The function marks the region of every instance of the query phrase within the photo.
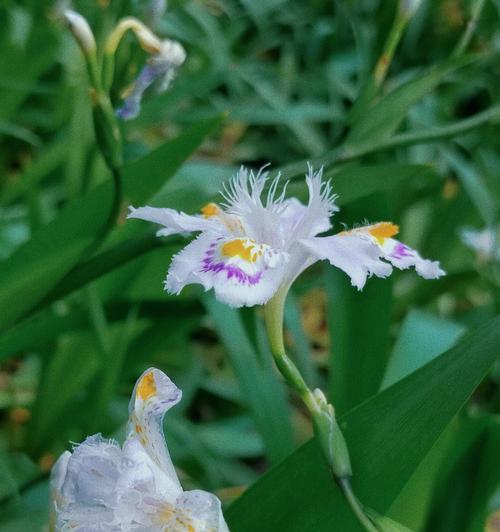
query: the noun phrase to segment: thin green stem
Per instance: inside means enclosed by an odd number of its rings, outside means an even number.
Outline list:
[[[455,48],[452,53],[452,56],[458,56],[463,54],[469,45],[477,26],[478,21],[485,3],[485,0],[475,0],[471,7],[471,15],[468,20],[466,26],[465,30]]]
[[[362,505],[355,495],[352,489],[351,483],[349,478],[339,478],[341,479],[336,479],[338,484],[344,495],[351,509],[356,516],[358,520],[364,527],[367,531],[372,532],[379,532],[378,528],[374,525],[370,518],[366,515],[365,511]]]
[[[283,286],[264,308],[266,327],[273,356],[276,365],[290,387],[297,392],[308,409],[312,417],[315,434],[332,473],[354,514],[368,532],[374,532],[378,530],[366,513],[365,509],[354,495],[350,482],[352,473],[347,445],[335,417],[333,406],[327,402],[323,393],[318,389],[311,391],[296,366],[286,353],[283,338],[284,304],[289,286]]]
[[[375,67],[373,76],[376,89],[380,87],[385,79],[396,49],[400,41],[404,31],[410,19],[407,17],[402,15],[398,12],[387,38],[381,55],[380,56]]]
[[[327,155],[314,160],[311,164],[319,166],[333,167],[380,151],[421,144],[457,137],[483,126],[497,124],[500,120],[500,105],[496,105],[473,116],[449,125],[424,129],[420,131],[413,131],[395,135],[388,139],[368,145],[360,146],[350,150],[340,148],[332,151]],[[282,172],[292,177],[301,175],[306,164],[306,160],[283,167]]]
[[[307,385],[299,371],[293,362],[286,354],[283,339],[282,331],[284,316],[284,303],[288,290],[283,288],[276,295],[270,304],[266,305],[264,310],[266,326],[272,354],[277,367],[288,383],[299,395],[302,399],[310,412],[317,410],[316,401],[312,392]]]

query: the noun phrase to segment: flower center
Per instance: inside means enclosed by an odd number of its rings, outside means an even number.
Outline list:
[[[376,239],[381,246],[386,239],[396,235],[399,231],[399,227],[396,225],[389,222],[380,222],[370,227],[369,230],[370,235]]]
[[[255,263],[259,257],[263,255],[262,246],[256,245],[254,240],[248,239],[243,239],[239,238],[226,242],[221,248],[221,255],[225,257],[238,257],[247,262],[251,263]]]

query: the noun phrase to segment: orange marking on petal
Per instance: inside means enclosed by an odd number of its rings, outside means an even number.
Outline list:
[[[384,244],[385,239],[396,235],[399,231],[399,227],[396,225],[389,222],[380,222],[368,228],[368,232],[374,237],[375,237],[380,245]]]
[[[153,372],[151,371],[142,377],[142,378],[138,385],[136,395],[138,397],[145,401],[156,394],[156,386]]]
[[[223,256],[232,257],[238,256],[242,259],[248,262],[255,262],[257,259],[257,255],[253,253],[254,245],[245,246],[242,239],[236,239],[228,242],[223,245],[221,249],[221,253]]]
[[[205,218],[209,218],[217,215],[220,214],[221,210],[215,203],[208,203],[208,204],[203,207],[202,206],[201,212]]]

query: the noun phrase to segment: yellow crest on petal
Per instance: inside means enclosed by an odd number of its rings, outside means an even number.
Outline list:
[[[221,210],[215,203],[209,203],[205,205],[205,206],[201,208],[201,212],[205,218],[209,218],[217,215],[220,214]]]
[[[390,238],[398,234],[399,230],[398,226],[389,222],[381,222],[367,228],[370,235],[377,239],[378,243],[381,245],[383,244],[386,238]]]
[[[255,246],[251,243],[246,246],[243,239],[234,239],[224,244],[221,249],[221,255],[228,257],[233,257],[238,256],[243,260],[247,262],[256,262],[258,257],[258,253],[254,253],[254,248]]]
[[[144,401],[156,395],[156,385],[153,372],[151,371],[143,376],[138,384],[137,389],[136,396],[140,398]]]

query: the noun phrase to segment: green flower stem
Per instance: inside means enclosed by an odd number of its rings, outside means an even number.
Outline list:
[[[381,56],[379,58],[374,70],[373,76],[376,89],[378,89],[386,78],[387,72],[393,59],[395,51],[410,20],[418,8],[419,3],[415,0],[411,1],[407,0],[401,0],[393,24],[385,42]],[[409,4],[415,4],[412,6]]]
[[[385,80],[396,50],[398,45],[409,22],[417,9],[407,7],[407,0],[400,0],[394,21],[384,44],[382,52],[378,59],[371,76],[365,83],[356,101],[351,110],[349,120],[352,125],[361,118],[366,110],[377,95],[381,86]],[[418,4],[418,2],[413,3]]]
[[[114,196],[108,221],[96,240],[96,245],[102,241],[114,224],[120,210],[123,196],[121,170],[123,164],[121,132],[113,109],[108,91],[103,86],[102,73],[97,58],[95,46],[89,46],[89,42],[94,41],[91,31],[84,19],[80,19],[78,26],[70,26],[77,42],[81,49],[84,56],[88,73],[90,86],[90,97],[92,105],[93,123],[97,144],[106,164],[111,172],[114,184]],[[86,28],[84,40],[81,35],[82,28]]]
[[[377,532],[377,528],[366,514],[365,510],[352,491],[351,482],[352,472],[347,445],[341,430],[336,420],[333,406],[328,403],[322,391],[318,389],[310,390],[296,366],[286,353],[283,338],[283,327],[284,305],[289,286],[284,286],[276,294],[264,307],[266,328],[274,360],[276,365],[290,387],[298,393],[311,415],[315,434],[335,479],[355,515],[368,532]]]
[[[355,495],[352,490],[351,483],[347,479],[343,478],[337,480],[337,482],[349,504],[353,512],[356,516],[358,520],[364,527],[367,531],[374,532],[378,532],[378,529],[367,515],[364,510],[361,504]]]
[[[466,50],[471,40],[477,26],[477,24],[485,3],[485,0],[474,0],[470,8],[471,14],[467,22],[466,28],[455,48],[453,51],[452,56],[459,56],[463,54]]]
[[[500,122],[500,105],[495,105],[488,109],[466,119],[461,120],[448,125],[435,127],[393,135],[389,139],[367,145],[362,145],[350,150],[340,148],[332,151],[327,155],[314,160],[312,164],[320,166],[332,167],[358,159],[370,154],[403,147],[434,142],[457,137],[484,126],[495,125]],[[283,173],[296,177],[300,176],[306,161],[288,165],[282,169]]]

